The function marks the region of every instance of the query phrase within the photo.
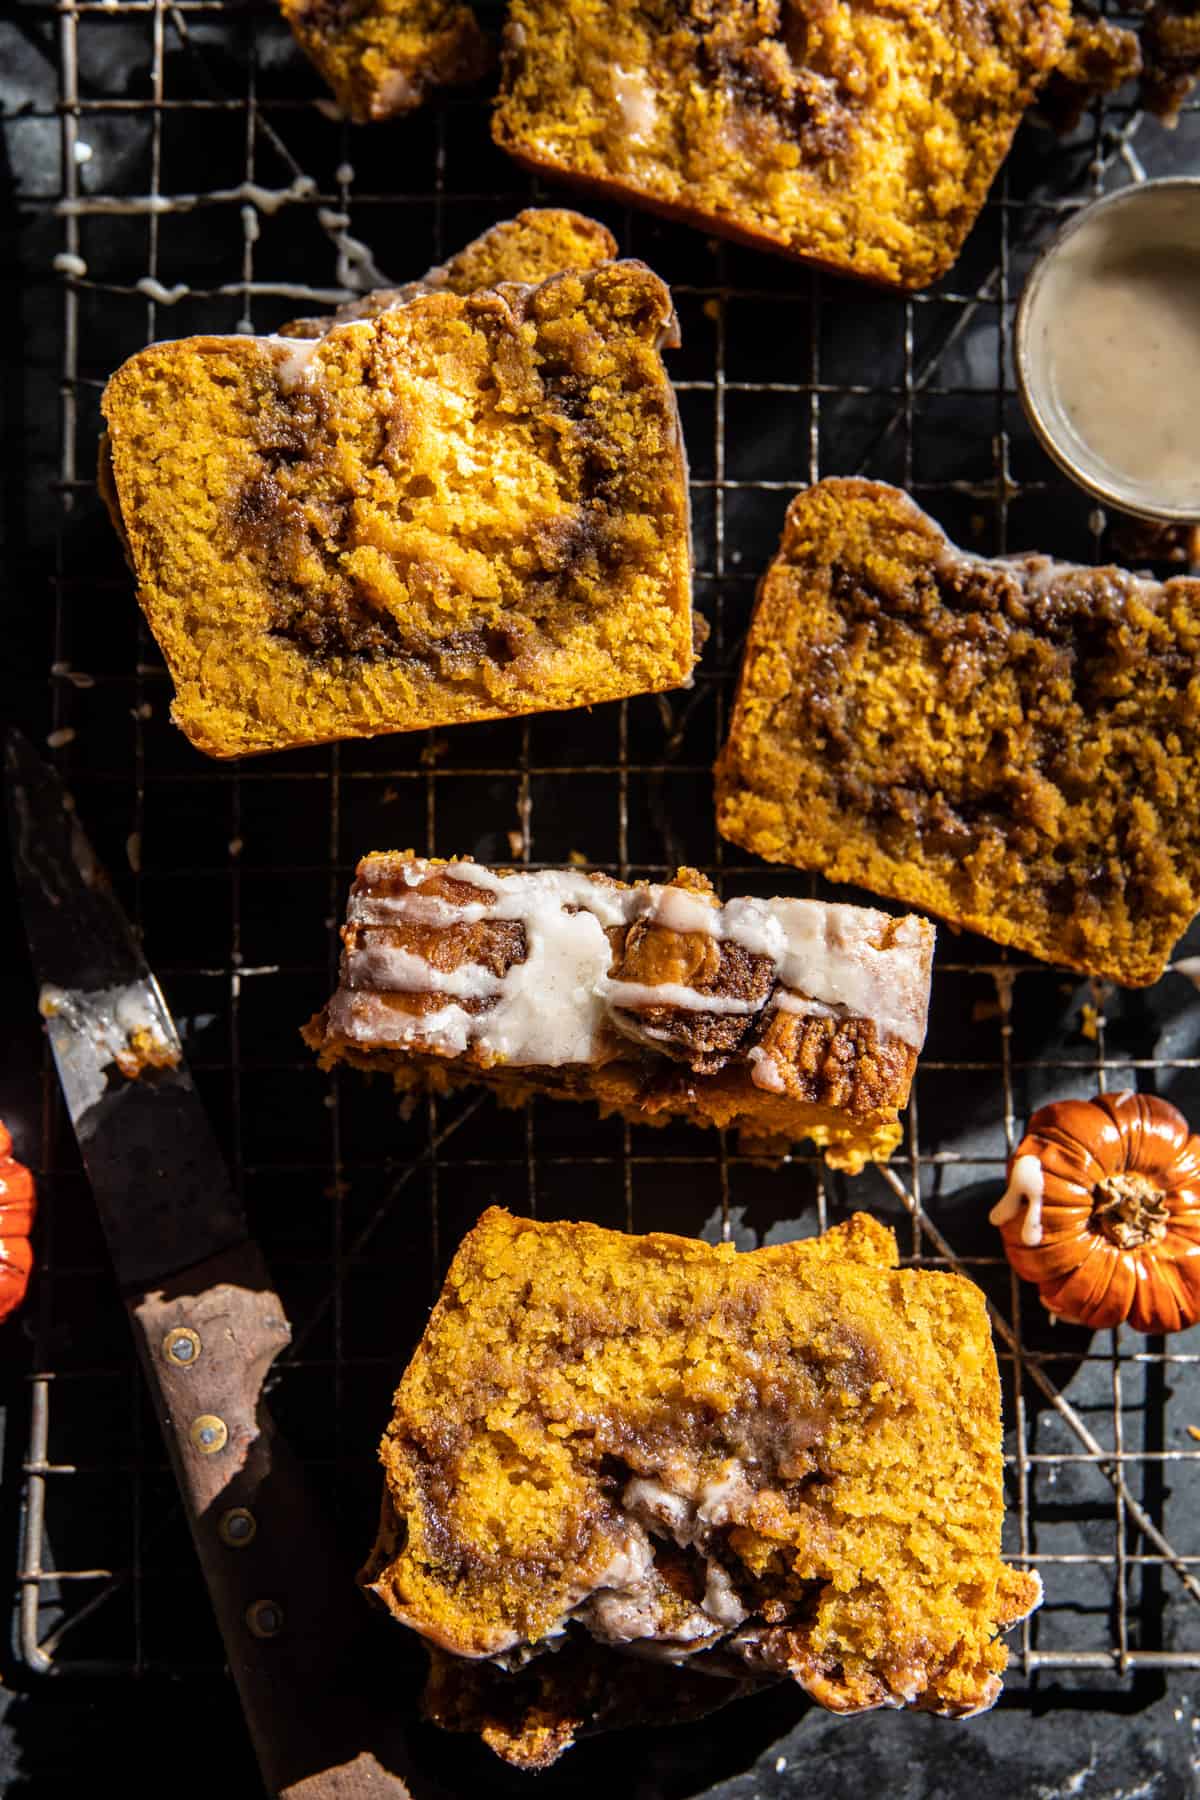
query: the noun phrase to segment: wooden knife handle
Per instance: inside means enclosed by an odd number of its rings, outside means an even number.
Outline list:
[[[256,1245],[249,1242],[171,1278],[166,1285],[126,1301],[138,1346],[187,1509],[193,1535],[268,1791],[300,1800],[410,1800],[396,1721],[364,1703],[361,1658],[370,1616],[296,1461],[275,1429],[261,1399],[264,1380],[273,1360],[290,1339],[289,1325]]]

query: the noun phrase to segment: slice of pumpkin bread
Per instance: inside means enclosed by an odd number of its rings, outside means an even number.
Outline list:
[[[471,7],[454,0],[280,0],[280,9],[301,48],[331,88],[341,108],[354,122],[367,123],[404,114],[421,105],[433,87],[471,83],[485,72],[493,53]]]
[[[380,1453],[387,1479],[379,1537],[361,1579],[397,1618],[454,1656],[522,1664],[571,1629],[618,1648],[682,1663],[718,1648],[731,1664],[792,1677],[822,1705],[841,1713],[906,1705],[962,1717],[994,1703],[1008,1656],[997,1635],[1039,1602],[1040,1581],[1001,1562],[1002,1453],[998,1372],[983,1294],[961,1276],[896,1269],[892,1233],[862,1218],[846,1233],[739,1254],[732,1247],[658,1234],[638,1238],[585,1224],[533,1222],[490,1209],[460,1246],[424,1336],[400,1384]]]
[[[389,1071],[402,1091],[485,1082],[505,1105],[521,1104],[535,1094],[593,1103],[638,1124],[658,1125],[676,1116],[703,1126],[734,1127],[761,1147],[786,1152],[797,1139],[812,1138],[830,1164],[856,1173],[867,1160],[885,1160],[902,1136],[898,1113],[907,1101],[926,1027],[934,931],[927,920],[808,900],[740,898],[721,905],[705,877],[685,868],[668,885],[625,884],[580,870],[506,871],[385,851],[360,861],[348,906],[338,989],[303,1034],[326,1068],[341,1060],[370,1071]]]
[[[217,757],[587,704],[680,685],[694,665],[686,473],[678,415],[658,347],[676,329],[668,288],[639,262],[614,262],[528,287],[422,295],[373,319],[339,325],[317,341],[204,337],[150,346],[121,367],[104,392],[112,480],[144,610],[177,686],[173,717],[197,746]]]
[[[751,1668],[743,1658],[724,1654],[719,1643],[682,1660],[641,1657],[635,1674],[625,1650],[578,1630],[556,1640],[554,1654],[524,1658],[468,1659],[442,1650],[426,1639],[430,1668],[420,1707],[425,1716],[445,1730],[478,1735],[497,1756],[523,1770],[542,1770],[557,1760],[578,1738],[638,1726],[671,1726],[698,1719],[784,1677],[773,1669]],[[794,1255],[813,1265],[822,1259],[884,1269],[895,1267],[896,1247],[893,1232],[866,1214],[856,1214],[823,1234],[794,1244]]]
[[[1200,827],[1193,799],[1200,782],[1200,580],[1179,577],[1162,583],[1112,567],[1084,568],[1034,554],[992,561],[960,552],[906,494],[880,483],[830,479],[795,497],[788,511],[782,546],[760,586],[728,738],[717,769],[718,825],[724,836],[758,854],[886,895],[1049,961],[1133,986],[1153,983],[1200,904]]]
[[[806,7],[764,0],[513,0],[504,41],[502,89],[492,125],[497,143],[534,171],[556,174],[750,244],[907,289],[925,287],[953,265],[1028,104],[1062,52],[1070,0],[828,0]]]
[[[599,223],[570,209],[532,208],[490,227],[449,259],[418,278],[395,288],[378,289],[343,304],[332,314],[294,320],[280,327],[280,336],[314,338],[323,335],[334,325],[372,317],[422,294],[441,290],[465,295],[510,282],[535,285],[555,274],[570,270],[587,270],[616,258],[618,245],[610,232]]]

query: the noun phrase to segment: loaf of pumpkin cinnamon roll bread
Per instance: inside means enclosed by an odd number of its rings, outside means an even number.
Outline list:
[[[620,260],[527,286],[422,294],[373,318],[339,324],[315,341],[209,336],[154,345],[133,356],[109,381],[102,404],[110,435],[108,489],[139,582],[139,599],[177,686],[172,715],[197,747],[221,757],[472,720],[575,707],[681,685],[695,666],[687,485],[678,413],[659,349],[677,330],[669,290],[644,264]]]
[[[826,1237],[738,1253],[731,1247],[660,1234],[638,1237],[582,1224],[533,1222],[491,1208],[460,1246],[420,1345],[401,1381],[380,1452],[386,1479],[379,1535],[361,1579],[372,1594],[449,1657],[521,1670],[576,1637],[689,1669],[789,1677],[834,1712],[909,1706],[961,1718],[995,1702],[1008,1656],[997,1634],[1038,1604],[1040,1581],[1000,1560],[1003,1501],[999,1380],[984,1296],[960,1275],[896,1269],[896,1242],[886,1227],[860,1215]],[[565,1747],[588,1698],[554,1693],[554,1679],[512,1719],[494,1689],[453,1704],[441,1655],[434,1709],[461,1725],[476,1711],[494,1749],[523,1766],[543,1766]]]
[[[934,932],[924,919],[808,900],[718,899],[704,876],[681,869],[670,885],[627,884],[578,870],[502,871],[463,861],[441,862],[405,853],[370,854],[359,864],[349,901],[339,988],[304,1034],[326,1068],[339,1061],[392,1073],[400,1089],[485,1083],[510,1105],[538,1093],[590,1102],[637,1123],[660,1124],[677,1115],[702,1125],[737,1126],[745,1137],[779,1146],[810,1137],[832,1166],[853,1170],[891,1154],[925,1032]]]

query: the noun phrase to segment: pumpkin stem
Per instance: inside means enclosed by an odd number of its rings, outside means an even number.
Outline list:
[[[1137,1171],[1124,1171],[1108,1177],[1096,1185],[1093,1221],[1120,1249],[1134,1249],[1147,1242],[1163,1240],[1167,1234],[1169,1213],[1161,1186],[1145,1174]]]

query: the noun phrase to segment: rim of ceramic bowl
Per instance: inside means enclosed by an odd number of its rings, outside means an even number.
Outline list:
[[[1088,495],[1113,509],[1135,517],[1169,524],[1194,525],[1200,522],[1200,501],[1193,507],[1153,506],[1104,481],[1092,465],[1082,464],[1055,432],[1040,401],[1045,389],[1033,373],[1030,337],[1037,300],[1051,266],[1063,248],[1101,213],[1137,207],[1147,195],[1167,190],[1192,191],[1200,200],[1200,175],[1160,177],[1130,184],[1083,206],[1040,252],[1027,279],[1019,301],[1014,328],[1014,364],[1019,395],[1027,417],[1044,451]]]

